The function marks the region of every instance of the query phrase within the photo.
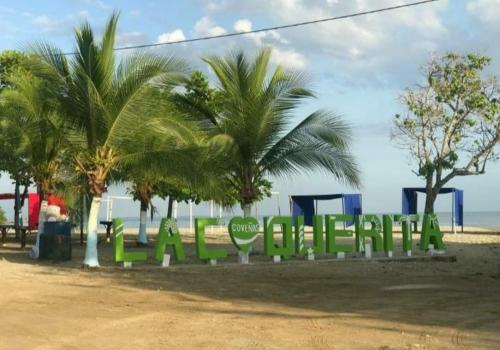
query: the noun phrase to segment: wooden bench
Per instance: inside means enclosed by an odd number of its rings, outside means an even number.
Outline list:
[[[10,229],[13,229],[15,232],[15,225],[13,224],[1,224],[0,226],[2,246],[5,246],[5,242],[7,234]],[[21,235],[20,240],[21,248],[25,248],[26,244],[26,233],[30,231],[30,228],[27,226],[21,226],[19,227]]]

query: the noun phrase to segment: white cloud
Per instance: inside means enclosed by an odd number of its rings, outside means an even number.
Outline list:
[[[60,30],[62,25],[66,22],[64,19],[58,19],[52,18],[46,15],[37,15],[39,16],[34,16],[32,19],[33,24],[34,24],[40,28],[43,32],[51,32],[55,31]]]
[[[237,21],[236,21],[234,25],[234,30],[237,32],[248,32],[252,30],[252,23],[250,20],[246,19],[241,19]]]
[[[119,47],[127,46],[131,46],[144,44],[149,41],[147,37],[144,33],[136,31],[132,31],[134,32],[120,32],[117,34],[116,41],[116,46],[121,46]]]
[[[36,25],[43,26],[51,26],[55,22],[46,15],[39,15],[41,16],[36,16],[33,20],[33,21]]]
[[[302,70],[306,67],[306,61],[305,57],[301,54],[297,52],[292,49],[281,49],[274,46],[271,57],[271,62],[281,65],[287,68]]]
[[[473,15],[478,18],[481,22],[494,23],[500,21],[500,0],[472,0],[467,5],[467,10]]]
[[[225,29],[221,27],[216,25],[214,21],[210,18],[208,17],[204,17],[197,21],[194,27],[195,34],[198,36],[216,36],[221,35],[226,33]]]
[[[244,36],[245,38],[249,38],[254,41],[258,45],[263,45],[267,43],[271,43],[276,42],[274,43],[288,44],[289,42],[283,38],[281,36],[277,31],[268,31],[266,32],[250,33]],[[235,22],[233,27],[236,32],[249,32],[253,29],[251,20],[245,19],[240,19]]]
[[[84,10],[77,12],[77,17],[81,19],[82,20],[84,20],[90,18],[90,14],[89,11],[85,10]]]
[[[289,50],[293,46],[294,52],[308,58],[314,57],[314,61],[335,69],[336,73],[356,83],[363,80],[372,82],[382,77],[384,83],[391,80],[399,84],[407,77],[413,80],[418,71],[418,66],[429,58],[431,48],[442,50],[453,48],[455,34],[448,31],[444,24],[444,13],[448,8],[449,0],[443,0],[438,2],[388,12],[294,28],[285,29],[268,33],[256,33],[243,36],[252,39],[257,45],[266,44],[276,47],[282,51]],[[240,14],[260,16],[264,13],[269,17],[269,25],[288,24],[331,17],[403,4],[403,0],[364,0],[348,1],[326,0],[255,0],[251,2],[236,2],[224,0],[208,0],[207,9],[212,16],[230,12],[236,15]],[[247,31],[251,22],[247,20],[238,20],[233,28],[238,31]]]
[[[76,13],[55,17],[52,17],[45,14],[35,14],[28,12],[23,12],[22,15],[30,21],[36,28],[42,32],[50,33],[52,35],[66,35],[74,29],[75,24],[82,20],[88,19],[89,15],[88,11],[83,10]]]
[[[157,42],[160,43],[164,43],[180,41],[185,40],[186,38],[182,30],[181,29],[177,29],[172,32],[167,33],[163,33],[158,36]]]

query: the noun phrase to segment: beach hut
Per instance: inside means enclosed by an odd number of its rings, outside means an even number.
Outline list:
[[[294,195],[290,196],[290,203],[291,213],[294,218],[299,215],[303,215],[305,225],[312,226],[312,219],[313,215],[317,214],[318,201],[334,200],[339,199],[342,201],[342,208],[343,214],[355,216],[362,214],[362,198],[361,194],[325,194],[323,195]],[[347,226],[351,226],[355,221],[347,222]]]
[[[445,194],[452,193],[452,231],[456,233],[456,224],[462,227],[462,233],[464,228],[463,211],[463,190],[455,188],[442,188],[439,192],[439,194]],[[418,193],[424,193],[426,192],[425,188],[402,188],[402,214],[417,214]]]

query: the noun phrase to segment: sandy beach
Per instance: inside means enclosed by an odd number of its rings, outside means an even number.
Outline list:
[[[397,260],[348,258],[344,261],[309,262],[298,258],[276,265],[261,255],[261,242],[257,242],[251,265],[238,265],[234,248],[224,233],[207,234],[207,241],[211,246],[226,247],[230,254],[226,262],[211,267],[195,259],[192,234],[183,234],[188,261],[163,270],[152,260],[127,270],[112,262],[111,244],[99,243],[100,269],[96,271],[81,270],[82,252],[76,235],[72,260],[68,262],[42,262],[30,260],[12,239],[0,252],[0,319],[2,326],[0,349],[321,349],[497,349],[500,342],[500,235],[478,232],[463,234],[446,234],[447,256],[455,258],[436,261],[415,253],[413,259],[405,259],[400,249],[400,236],[395,236]],[[128,236],[127,249],[134,250],[133,236]],[[155,236],[150,236],[150,258]]]

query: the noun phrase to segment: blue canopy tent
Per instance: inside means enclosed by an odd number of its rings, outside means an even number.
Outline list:
[[[312,226],[312,217],[317,213],[317,201],[324,200],[342,199],[343,214],[352,215],[357,215],[362,214],[362,198],[361,194],[330,194],[326,195],[296,195],[290,196],[290,201],[292,216],[294,217],[302,215],[304,216],[304,223],[308,226]],[[355,221],[347,222],[347,226],[351,226]]]
[[[452,230],[455,231],[455,225],[458,225],[462,227],[462,233],[464,228],[463,217],[463,190],[455,188],[443,188],[438,192],[441,194],[452,193]],[[402,188],[402,214],[417,214],[418,192],[426,193],[425,188]]]

